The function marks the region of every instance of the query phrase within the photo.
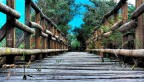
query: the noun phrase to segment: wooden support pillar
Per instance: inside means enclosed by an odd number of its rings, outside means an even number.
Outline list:
[[[143,20],[143,16],[142,15],[137,18],[138,20],[138,26],[135,31],[135,48],[138,49],[143,49],[144,47],[144,27]],[[143,0],[136,0],[136,7],[139,7],[143,2]]]
[[[25,23],[27,26],[31,26],[29,24],[31,11],[31,5],[30,1],[28,1],[26,0],[25,3]],[[26,32],[24,34],[24,39],[25,37],[24,41],[25,45],[25,49],[31,49],[31,44],[32,46],[31,41],[31,34],[30,34]],[[32,56],[32,59],[30,55],[26,55],[25,60],[27,62],[30,60],[34,61],[34,56]]]
[[[52,44],[52,48],[55,49],[55,41],[53,39]],[[53,25],[52,28],[54,30],[52,30],[54,37],[55,35],[55,29]]]
[[[127,49],[127,47],[128,35],[123,35],[123,43],[122,47],[125,49]]]
[[[35,46],[36,49],[41,49],[41,39],[40,34],[41,36],[41,31],[38,29],[36,29],[35,34],[35,43],[36,41]],[[40,24],[40,13],[38,12],[36,12],[36,23]],[[36,61],[37,60],[41,59],[41,55],[39,54],[38,53],[35,57]]]
[[[129,3],[125,2],[122,7],[122,12],[123,22],[126,23],[128,19],[128,4]],[[125,44],[126,41],[127,43],[127,40],[128,36],[123,36],[123,44]],[[126,46],[128,45],[123,45],[122,48],[126,49],[128,47]]]
[[[43,37],[43,41],[42,39],[43,43],[43,46],[42,44],[43,49],[47,49],[47,41],[46,43],[47,39],[48,38]],[[44,32],[46,30],[45,23],[45,19],[42,19],[42,25]]]
[[[42,47],[43,49],[47,49],[47,38],[46,37],[42,37],[42,42],[43,40]],[[44,31],[45,32],[46,31],[45,20],[43,17],[41,21],[42,21],[43,32]],[[43,54],[42,53],[42,58],[46,58],[47,57],[47,53]]]
[[[114,14],[114,22],[117,23],[118,21],[118,12]]]
[[[125,24],[127,22],[128,18],[128,4],[129,3],[125,2],[122,7],[122,16]]]
[[[10,47],[15,48],[15,27],[13,25],[9,25],[8,29],[7,27],[6,40],[6,47]],[[10,8],[15,9],[15,0],[7,0],[6,2],[7,6],[12,7]],[[6,57],[6,63],[9,64],[13,64],[14,62],[15,56],[8,56],[10,57]],[[9,22],[14,21],[14,18],[13,18],[9,16],[7,16],[7,21],[11,21]],[[9,61],[10,61],[10,62],[9,63]]]
[[[6,47],[10,47],[14,48],[15,46],[15,27],[13,25],[9,25],[11,26],[7,28],[6,41]],[[7,0],[7,6],[12,7],[10,8],[15,9],[15,0]],[[7,16],[7,21],[14,21],[14,18],[13,18],[9,16]]]
[[[58,39],[56,42],[56,49],[58,49]],[[58,36],[58,30],[56,30],[56,36]]]
[[[48,38],[47,43],[48,49],[52,49],[52,40],[51,39],[52,35],[48,35]],[[52,28],[50,24],[48,24],[48,30],[52,32]]]

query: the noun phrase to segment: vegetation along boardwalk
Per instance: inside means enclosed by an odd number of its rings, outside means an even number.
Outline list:
[[[144,81],[144,69],[140,68],[136,68],[132,70],[132,66],[126,65],[125,65],[121,62],[119,60],[113,59],[111,60],[107,58],[104,58],[104,63],[99,56],[85,52],[66,52],[68,53],[61,54],[57,56],[49,56],[46,58],[42,60],[36,61],[31,63],[29,67],[25,69],[26,80],[21,80],[23,79],[24,71],[23,66],[15,68],[9,68],[5,69],[1,68],[0,71],[0,81],[3,82],[20,82],[24,81],[37,82],[50,82],[48,81],[57,82],[61,82],[65,81],[72,82],[74,81],[79,82],[88,81],[93,82],[91,81],[100,82],[122,82],[126,81],[127,82],[131,82]]]

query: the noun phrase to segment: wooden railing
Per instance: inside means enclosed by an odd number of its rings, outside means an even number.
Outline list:
[[[7,20],[5,24],[3,25],[1,30],[0,31],[0,41],[2,41],[5,37],[6,39],[6,47],[1,47],[0,50],[0,56],[4,58],[5,62],[6,63],[10,64],[14,63],[15,56],[23,56],[24,53],[25,55],[25,61],[28,61],[32,59],[32,56],[34,56],[34,59],[32,60],[36,60],[40,59],[44,55],[50,55],[47,53],[51,52],[55,52],[55,53],[59,52],[63,52],[68,50],[68,44],[66,36],[58,29],[56,24],[49,18],[45,15],[43,13],[39,7],[31,0],[25,0],[25,20],[25,24],[22,23],[17,20],[18,19],[21,17],[19,11],[18,13],[15,9],[15,0],[7,0],[7,5],[4,4],[0,2],[0,12],[4,13],[7,17]],[[17,28],[23,31],[24,33],[24,39],[19,43],[16,49],[16,43],[15,37],[16,39],[15,30],[16,32],[15,28]],[[35,21],[31,21],[31,8],[33,8],[35,12]],[[20,43],[24,45],[24,49],[20,49],[19,47]],[[16,3],[19,4],[24,4],[24,3]],[[34,47],[31,46],[34,44]]]
[[[143,19],[142,15],[144,12],[144,1],[142,0],[136,0],[136,10],[131,14],[131,18],[129,22],[128,19],[128,4],[127,0],[120,0],[117,4],[114,9],[105,15],[104,16],[102,22],[103,25],[106,26],[110,26],[109,21],[109,20],[113,18],[114,22],[115,22],[113,26],[111,27],[109,32],[104,33],[101,29],[96,29],[93,33],[93,35],[91,39],[93,39],[93,42],[96,42],[96,44],[99,44],[99,49],[91,49],[87,48],[88,51],[93,51],[105,53],[110,53],[116,55],[120,55],[136,57],[144,57],[144,31],[143,27],[144,27],[143,23],[144,19]],[[122,39],[123,37],[122,44],[122,49],[114,48],[116,49],[107,49],[106,45],[102,45],[101,42],[101,40],[111,36],[113,32],[115,32],[117,30],[123,34]],[[130,48],[132,49],[128,49],[128,47],[127,42],[131,42],[129,41],[133,41],[133,47]],[[130,33],[128,32],[132,29],[136,32],[134,32],[134,36]],[[118,16],[120,16],[120,14],[122,18],[121,20],[118,20]],[[90,43],[90,38],[87,42],[88,46]],[[121,14],[119,12],[121,9]],[[118,37],[116,38],[120,38],[122,37]]]

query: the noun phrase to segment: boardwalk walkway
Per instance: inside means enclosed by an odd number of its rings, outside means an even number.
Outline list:
[[[131,70],[131,66],[126,66],[126,69],[124,65],[120,65],[120,62],[117,60],[111,60],[107,58],[103,58],[105,62],[101,62],[101,60],[99,56],[85,52],[66,52],[68,53],[61,54],[57,56],[51,56],[39,61],[36,61],[31,64],[29,68],[26,68],[27,81],[23,80],[22,81],[23,75],[23,68],[16,68],[0,69],[0,82],[24,82],[48,82],[71,82],[86,82],[84,81],[93,82],[135,82],[144,82],[144,69],[140,68],[137,68],[133,70]]]

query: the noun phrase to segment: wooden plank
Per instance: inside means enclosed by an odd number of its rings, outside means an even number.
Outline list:
[[[82,80],[84,79],[80,80],[81,79],[75,80],[44,80],[41,82],[90,82],[94,81],[99,82],[143,82],[144,80],[144,79],[128,79],[124,78],[126,79],[86,79]],[[31,82],[38,82],[35,80],[25,80],[27,81],[23,80],[15,80],[13,79],[12,81],[10,80],[5,80],[5,79],[1,81],[6,82],[26,82],[26,81]]]
[[[144,76],[144,69],[142,68],[137,68],[133,70],[131,70],[131,66],[128,65],[126,68],[119,66],[119,62],[118,61],[115,65],[115,62],[94,62],[94,59],[98,61],[99,57],[93,54],[91,54],[83,52],[70,52],[68,53],[62,54],[59,56],[55,56],[47,58],[44,59],[46,60],[37,61],[31,64],[29,68],[26,68],[27,81],[32,81],[36,80],[47,81],[68,81],[66,80],[74,81],[78,81],[82,80],[84,81],[86,80],[91,81],[95,81],[97,82],[98,79],[102,80],[106,82],[109,82],[110,80],[117,81],[118,78],[120,82],[121,81],[127,81],[124,79],[128,79],[128,81],[126,82],[130,81],[130,82],[134,80],[134,79],[138,79],[136,81],[140,79],[143,80]],[[0,69],[0,78],[3,79],[10,73],[11,76],[9,78],[10,81],[17,80],[21,80],[23,75],[23,68],[13,68],[9,69]],[[60,59],[65,59],[67,60],[62,62],[55,62],[57,63],[53,62],[56,61],[55,59],[59,58],[60,56]],[[94,58],[92,59],[93,61],[86,62],[91,59],[93,56]],[[74,57],[71,59],[67,59],[69,57]],[[85,62],[84,62],[80,59],[81,57]],[[104,58],[104,60],[107,60],[107,58]],[[78,60],[79,58],[80,60],[80,61]],[[54,61],[50,61],[53,60],[55,60]],[[90,58],[85,58],[88,57]],[[76,56],[77,54],[77,58]]]

